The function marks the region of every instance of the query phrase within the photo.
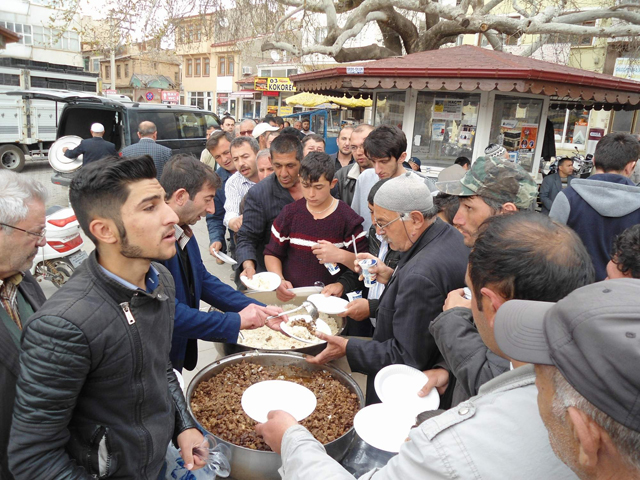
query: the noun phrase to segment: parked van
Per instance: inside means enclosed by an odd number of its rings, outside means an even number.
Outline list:
[[[219,119],[215,113],[189,106],[128,102],[81,92],[46,90],[7,91],[5,95],[17,95],[24,99],[39,100],[47,100],[65,104],[58,120],[56,138],[74,134],[85,139],[91,137],[90,126],[94,123],[101,123],[105,129],[104,139],[115,144],[117,150],[121,151],[125,147],[138,142],[137,127],[143,121],[151,121],[157,126],[157,143],[170,148],[173,154],[180,153],[193,154],[199,158],[206,142],[206,132],[209,127],[219,128]]]

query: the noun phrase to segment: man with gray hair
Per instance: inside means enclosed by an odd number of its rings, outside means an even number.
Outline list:
[[[144,155],[148,155],[152,157],[157,171],[157,179],[160,180],[163,170],[164,165],[168,162],[171,157],[172,153],[171,149],[157,143],[158,134],[156,125],[150,121],[142,121],[138,127],[138,135],[139,141],[123,149],[122,154],[123,157],[136,157]]]
[[[0,170],[0,251],[5,252],[0,258],[0,353],[0,430],[0,479],[13,479],[8,468],[7,450],[11,426],[16,384],[19,371],[20,340],[23,322],[41,306],[46,299],[38,283],[29,272],[39,247],[45,245],[45,210],[46,190],[40,182],[30,180],[9,170]]]
[[[242,200],[251,187],[259,182],[257,163],[257,154],[259,150],[258,142],[255,138],[247,136],[242,136],[234,139],[231,143],[229,148],[236,171],[227,181],[224,187],[225,191],[224,215],[223,222],[224,226],[228,228],[234,232],[238,231],[242,224],[242,216],[240,213],[240,204]]]
[[[447,291],[464,287],[464,279],[469,253],[459,232],[438,218],[429,189],[421,178],[411,172],[407,172],[388,181],[379,189],[374,198],[374,216],[377,234],[385,236],[390,248],[403,254],[395,270],[386,268],[378,258],[376,267],[377,281],[387,284],[375,315],[377,320],[372,341],[334,336],[319,336],[327,342],[327,348],[317,356],[310,359],[310,363],[321,364],[346,355],[352,370],[368,375],[366,399],[368,404],[380,402],[374,388],[374,378],[378,371],[390,364],[406,364],[423,370],[434,366],[439,358],[439,352],[428,329],[429,323],[441,313]],[[368,254],[359,254],[358,259],[375,258]]]
[[[640,412],[638,408],[640,385],[640,371],[636,367],[640,361],[640,345],[637,338],[640,334],[640,284],[639,280],[626,278],[601,282],[582,287],[556,303],[513,300],[505,303],[496,315],[495,336],[498,346],[513,359],[534,364],[540,416],[548,431],[551,445],[556,455],[583,480],[611,478],[622,479],[640,479]]]
[[[236,129],[236,136],[253,136],[253,131],[256,126],[256,124],[253,120],[249,119],[245,119],[239,124],[239,128]]]

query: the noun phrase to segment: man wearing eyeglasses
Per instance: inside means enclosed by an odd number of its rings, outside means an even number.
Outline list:
[[[337,190],[337,198],[342,200],[346,203],[351,206],[353,198],[357,180],[364,171],[373,167],[373,163],[367,156],[364,151],[364,143],[369,134],[375,129],[372,125],[364,124],[357,127],[351,131],[348,141],[351,153],[355,160],[355,164],[351,164],[339,169],[336,174],[338,181],[336,188]],[[342,136],[345,127],[340,135]]]
[[[327,347],[318,355],[307,360],[311,363],[322,364],[346,355],[351,369],[368,375],[366,399],[367,404],[380,403],[374,388],[374,378],[378,371],[390,364],[404,364],[421,369],[432,368],[441,356],[428,329],[429,323],[441,313],[446,294],[452,289],[463,287],[469,252],[460,233],[438,218],[429,189],[420,176],[405,171],[401,176],[389,180],[380,187],[374,198],[374,217],[377,233],[386,239],[390,249],[403,253],[394,272],[381,263],[377,271],[377,280],[387,284],[380,298],[376,314],[376,327],[371,341],[355,338],[348,339],[337,336],[317,335],[327,342]],[[359,254],[358,258],[375,258],[368,254]]]
[[[39,247],[45,244],[45,208],[46,190],[40,182],[27,180],[24,176],[5,170],[0,170],[0,251],[5,252],[0,257],[0,393],[0,464],[0,479],[14,479],[8,469],[7,450],[14,402],[16,382],[19,372],[20,339],[23,322],[41,306],[46,299],[38,283],[29,272]]]

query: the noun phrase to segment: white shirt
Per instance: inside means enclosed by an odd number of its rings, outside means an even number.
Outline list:
[[[257,183],[245,178],[240,172],[236,172],[228,179],[225,185],[225,193],[226,197],[224,205],[225,213],[223,220],[224,227],[229,227],[229,222],[240,215],[240,204],[242,200],[251,187]]]

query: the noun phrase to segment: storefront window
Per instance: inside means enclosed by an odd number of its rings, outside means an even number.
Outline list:
[[[390,125],[394,125],[401,129],[403,122],[405,103],[405,92],[390,93],[384,92],[376,94],[375,117],[374,125],[378,126],[383,124]]]
[[[625,111],[624,110],[615,112],[611,129],[612,132],[619,132],[630,133],[632,129],[632,126],[635,113],[634,111]]]
[[[253,118],[253,102],[250,100],[243,99],[242,102],[242,114],[244,118]]]
[[[586,143],[589,118],[589,112],[584,110],[574,110],[563,109],[559,110],[549,110],[548,115],[548,119],[552,122],[554,130],[554,138],[557,145],[567,144],[576,145],[585,145]]]
[[[412,144],[412,155],[420,159],[423,165],[429,166],[446,167],[451,166],[457,157],[464,156],[472,160],[472,155],[475,138],[480,99],[480,95],[419,92],[417,102],[413,136],[410,140]]]
[[[542,142],[543,138],[538,138],[539,127],[543,103],[542,99],[512,97],[496,95],[495,100],[490,135],[490,143],[502,144],[507,150],[514,161],[521,164],[524,169],[531,172],[533,168],[534,154],[538,141]]]

